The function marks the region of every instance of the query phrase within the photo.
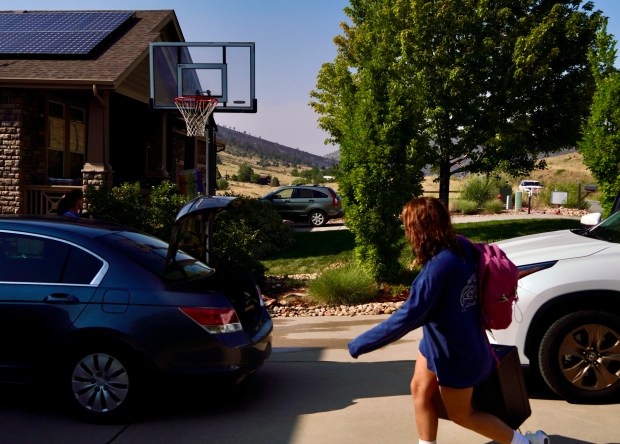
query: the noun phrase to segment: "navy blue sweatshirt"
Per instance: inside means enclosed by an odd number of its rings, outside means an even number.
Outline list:
[[[478,298],[477,263],[473,258],[471,247],[461,239],[463,258],[450,249],[444,249],[427,262],[411,285],[410,296],[396,312],[383,322],[356,338],[348,344],[350,354],[355,358],[362,354],[370,352],[396,341],[414,329],[423,327],[423,337],[420,343],[419,350],[428,361],[428,368],[437,375],[439,385],[454,388],[462,388],[475,386],[486,380],[493,368],[495,362],[482,326]]]

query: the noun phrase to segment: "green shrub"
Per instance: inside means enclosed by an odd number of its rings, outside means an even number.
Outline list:
[[[457,211],[458,211],[464,214],[475,214],[479,209],[479,204],[475,201],[461,198],[456,201],[455,204]]]
[[[150,232],[148,211],[140,185],[137,181],[136,183],[124,183],[117,187],[112,188],[105,184],[98,189],[91,186],[87,187],[85,195],[88,207],[88,213],[97,219],[105,220],[130,226],[146,232]]]
[[[475,176],[465,183],[460,195],[460,198],[467,201],[475,202],[478,208],[482,208],[485,202],[495,197],[499,188],[498,184],[496,180],[488,179],[483,176]]]
[[[146,211],[148,215],[149,232],[162,239],[168,241],[170,238],[171,231],[178,212],[190,199],[190,197],[180,194],[175,184],[168,181],[164,181],[160,184],[153,187],[148,197],[148,203]]]
[[[292,229],[284,223],[278,213],[270,206],[258,200],[244,197],[239,197],[224,210],[216,215],[213,231],[213,254],[216,260],[216,265],[243,269],[248,272],[259,282],[263,280],[265,269],[260,260],[284,250],[293,244],[294,238]]]
[[[489,199],[491,200],[487,200],[484,204],[484,211],[487,213],[496,214],[500,213],[504,210],[505,206],[505,203],[504,203],[498,199]]]
[[[221,190],[224,191],[229,189],[229,182],[225,179],[219,179],[217,180],[216,181],[216,186],[217,190]]]
[[[308,287],[309,297],[316,302],[329,305],[352,304],[364,303],[373,301],[376,297],[378,288],[371,276],[358,267],[354,266],[348,266],[341,268],[336,268],[324,271],[320,276],[310,282]]]
[[[148,194],[142,190],[139,182],[131,183],[124,183],[120,186],[111,188],[107,184],[97,188],[89,186],[86,191],[86,198],[88,205],[88,212],[95,218],[127,225],[168,241],[171,229],[178,211],[190,198],[178,193],[176,185],[168,181],[163,181],[162,183],[152,188]]]
[[[237,176],[236,174],[236,179],[232,180],[237,180],[243,182],[252,182],[252,176],[256,174],[255,173],[253,169],[251,168],[249,164],[245,163],[243,163],[243,164],[239,166]]]

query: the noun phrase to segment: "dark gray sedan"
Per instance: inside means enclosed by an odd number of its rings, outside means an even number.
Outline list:
[[[184,227],[196,227],[209,221],[215,212],[229,204],[233,199],[200,197],[181,210],[171,244],[127,227],[89,220],[27,216],[0,216],[0,335],[3,339],[0,349],[0,382],[42,382],[60,386],[80,415],[92,420],[124,417],[153,385],[151,381],[165,376],[206,379],[224,377],[234,382],[240,380],[260,367],[270,355],[272,322],[264,306],[259,288],[242,274],[215,270],[184,251],[179,242],[188,242]]]

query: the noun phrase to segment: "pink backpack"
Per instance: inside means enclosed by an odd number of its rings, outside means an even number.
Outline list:
[[[513,306],[518,301],[517,290],[519,272],[517,267],[496,244],[476,243],[465,238],[479,253],[478,279],[479,283],[479,294],[483,325],[484,329],[505,329],[511,324],[513,317]]]

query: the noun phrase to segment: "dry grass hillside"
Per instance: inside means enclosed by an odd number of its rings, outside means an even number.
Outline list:
[[[292,175],[294,167],[278,166],[271,166],[265,167],[258,164],[259,159],[255,158],[239,157],[224,151],[217,154],[220,162],[217,166],[220,173],[223,177],[237,174],[240,166],[247,162],[256,174],[263,175],[267,175],[278,178],[280,185],[288,185],[292,184],[294,180],[299,178]],[[229,189],[224,191],[218,191],[218,194],[231,193],[244,196],[253,197],[261,197],[276,188],[268,185],[260,185],[229,180]],[[296,169],[300,171],[311,168],[301,166]],[[337,184],[327,184],[336,188]]]
[[[583,162],[583,157],[579,152],[574,152],[546,158],[547,168],[544,170],[536,170],[526,177],[506,177],[513,190],[516,190],[521,180],[526,179],[531,179],[540,181],[543,185],[564,184],[591,184],[596,183],[592,175]],[[437,177],[432,175],[426,177],[424,183],[424,191],[430,194],[438,192],[439,186],[435,181]],[[468,178],[452,178],[450,186],[451,191],[459,191],[463,186],[467,182]]]
[[[580,153],[575,152],[546,158],[547,169],[534,171],[527,177],[507,178],[515,191],[521,179],[531,179],[538,180],[544,185],[571,183],[576,184],[588,184],[596,183],[590,172],[583,163],[583,159]],[[263,167],[257,164],[259,158],[253,159],[235,156],[224,151],[217,154],[220,160],[218,168],[222,176],[238,174],[239,166],[247,162],[257,174],[274,176],[278,178],[281,185],[290,185],[296,178],[291,173],[294,168],[281,166]],[[245,183],[233,181],[229,181],[229,189],[225,192],[251,197],[259,197],[264,195],[275,188],[270,186]],[[426,176],[424,183],[424,191],[431,195],[438,191],[438,183],[434,182],[437,176]],[[452,191],[459,191],[466,182],[467,178],[461,179],[452,179],[450,187]],[[337,183],[327,184],[337,189]],[[218,194],[224,194],[221,190]],[[304,169],[300,166],[299,170]]]
[[[575,183],[590,184],[596,182],[592,175],[583,162],[583,156],[577,152],[557,156],[548,158],[546,160],[548,166],[546,170],[534,171],[529,178],[537,180],[544,184],[563,183]],[[516,185],[519,185],[517,180]]]

